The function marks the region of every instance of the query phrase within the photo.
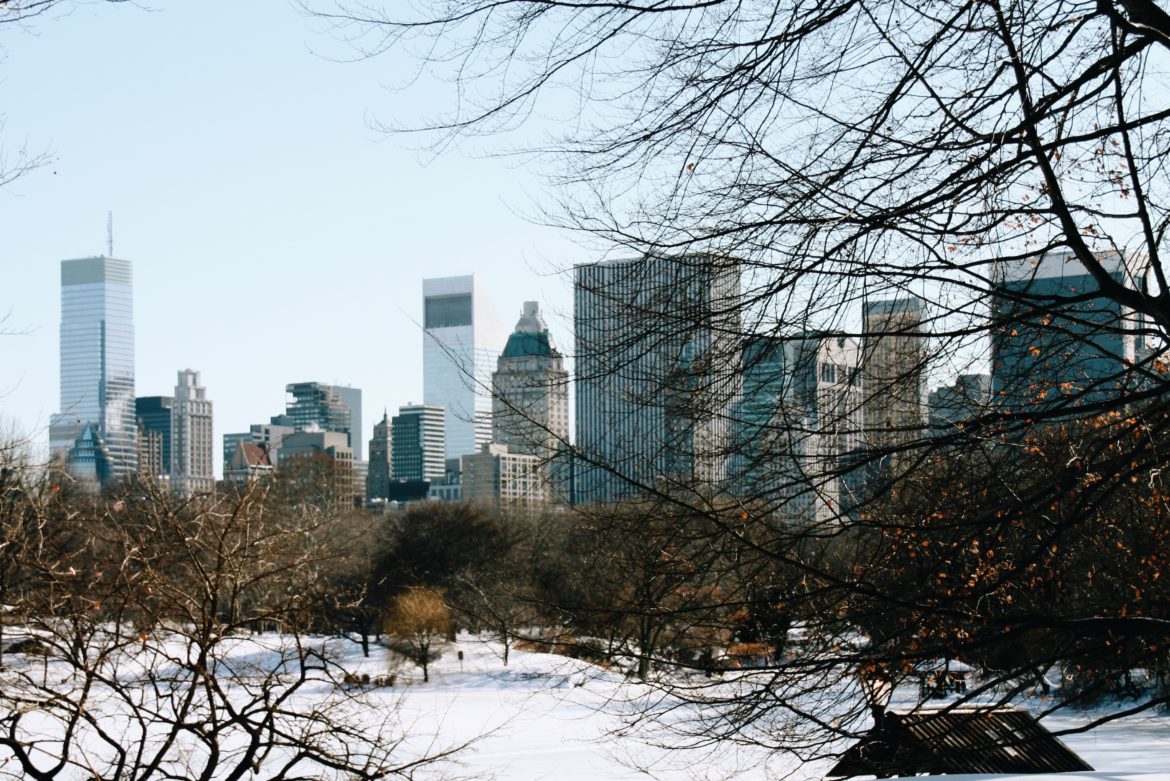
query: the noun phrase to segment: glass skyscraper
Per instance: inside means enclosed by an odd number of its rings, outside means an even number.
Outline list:
[[[653,486],[655,490],[712,490],[726,478],[732,404],[740,392],[738,372],[727,370],[740,364],[739,261],[704,254],[674,257],[656,256],[576,265],[574,299],[576,380],[575,413],[578,461],[574,478],[574,502],[582,503],[615,501]]]
[[[492,441],[492,377],[499,356],[506,342],[506,334],[490,302],[474,275],[423,279],[424,338],[423,353],[424,375],[424,404],[442,407],[445,411],[446,457],[453,458],[477,452],[481,446]]]
[[[1070,251],[1049,251],[1041,256],[1000,262],[997,268],[998,293],[991,304],[992,403],[1002,412],[1045,413],[1056,417],[1074,413],[1081,406],[1113,401],[1136,384],[1137,328],[1139,324],[1133,313],[1115,299],[1102,293],[1100,284]],[[1145,264],[1116,253],[1101,253],[1096,260],[1116,283],[1131,289],[1140,289]]]
[[[136,428],[132,267],[129,261],[103,257],[61,261],[60,412],[53,416],[50,426],[50,448],[54,457],[69,460],[69,455],[88,424],[97,438],[96,478],[103,484],[137,472],[137,432]],[[93,477],[94,473],[86,469],[85,479]]]
[[[354,459],[360,461],[362,453],[362,425],[361,421],[362,405],[362,393],[360,389],[314,382],[302,382],[287,384],[286,391],[292,398],[286,402],[286,414],[297,431],[314,430],[342,432],[347,434]]]

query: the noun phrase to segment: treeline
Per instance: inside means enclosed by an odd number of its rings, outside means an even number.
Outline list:
[[[346,670],[313,629],[321,624],[323,595],[335,595],[369,537],[372,518],[334,516],[309,504],[282,501],[274,487],[256,487],[238,494],[183,501],[151,482],[133,482],[101,494],[89,494],[56,475],[26,466],[9,450],[0,473],[0,747],[6,775],[45,779],[83,775],[114,779],[241,777],[260,772],[269,778],[405,776],[459,748],[438,743],[422,751],[401,750],[407,734],[394,716],[346,685]]]
[[[1158,408],[1048,425],[1009,439],[980,432],[902,462],[882,495],[868,497],[848,522],[799,523],[779,512],[718,496],[661,494],[606,507],[515,510],[463,504],[418,503],[384,516],[317,505],[277,483],[184,503],[150,483],[131,484],[114,493],[91,495],[13,463],[4,468],[0,492],[3,530],[0,584],[4,631],[33,632],[50,656],[83,658],[98,634],[128,646],[157,631],[180,632],[209,659],[222,637],[275,630],[294,636],[346,635],[368,651],[375,641],[397,643],[425,666],[441,639],[463,628],[499,640],[504,664],[517,643],[613,666],[643,680],[666,681],[676,695],[709,702],[728,672],[748,669],[761,676],[756,696],[727,700],[729,731],[824,692],[850,691],[860,676],[893,684],[922,674],[939,660],[963,662],[984,671],[973,695],[997,692],[1007,701],[1026,690],[1050,690],[1061,703],[1089,703],[1113,696],[1134,696],[1136,708],[1157,705],[1170,697],[1170,517],[1162,453],[1170,452],[1170,414]],[[833,720],[813,708],[796,714],[822,727]]]

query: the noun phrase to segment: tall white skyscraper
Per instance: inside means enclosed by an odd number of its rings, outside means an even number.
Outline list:
[[[727,473],[732,405],[739,394],[739,268],[735,259],[698,255],[675,257],[650,256],[639,259],[579,265],[575,269],[576,403],[576,450],[574,502],[614,501],[651,487],[655,490],[706,491],[721,485]]]
[[[452,458],[477,452],[482,445],[490,443],[492,432],[492,374],[506,341],[506,334],[491,304],[474,275],[428,279],[423,280],[423,322],[424,404],[444,408],[446,437],[446,457]]]
[[[50,421],[50,450],[53,458],[65,464],[75,478],[104,484],[137,472],[137,428],[136,424],[132,269],[131,262],[102,256],[61,261],[60,408]],[[87,430],[83,449],[74,446]]]
[[[206,390],[200,383],[200,373],[187,369],[178,372],[171,415],[171,485],[182,497],[214,491],[213,454],[213,427],[212,402],[206,398]]]

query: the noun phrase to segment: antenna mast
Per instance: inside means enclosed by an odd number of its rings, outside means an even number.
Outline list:
[[[113,224],[112,211],[107,211],[107,257],[113,257],[114,250],[113,235]]]

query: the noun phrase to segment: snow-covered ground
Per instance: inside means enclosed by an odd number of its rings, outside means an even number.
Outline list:
[[[663,751],[649,747],[634,737],[610,734],[621,726],[622,676],[581,662],[557,656],[513,650],[508,668],[502,665],[498,645],[462,636],[430,670],[430,683],[421,684],[421,672],[409,665],[396,667],[399,685],[383,691],[386,698],[398,698],[404,719],[416,735],[441,735],[444,742],[480,737],[460,755],[458,768],[434,768],[435,777],[454,773],[472,778],[584,780],[589,779],[646,779],[650,770],[654,777],[671,780],[732,778],[742,781],[784,778],[822,779],[829,763],[803,763],[759,749],[725,747],[713,752]],[[1144,781],[1170,781],[1170,716],[1150,713],[1104,724],[1088,732],[1066,736],[1062,740],[1099,772],[1090,776],[1121,781],[1121,774],[1139,773]],[[342,650],[346,667],[376,675],[386,673],[388,662],[383,648],[364,660],[355,646]],[[1043,722],[1051,729],[1071,729],[1102,713],[1056,715]]]
[[[365,659],[356,643],[341,639],[316,639],[349,673],[374,677],[395,674],[395,686],[367,689],[362,705],[382,712],[368,714],[371,721],[394,713],[408,739],[395,749],[403,758],[436,753],[466,744],[447,762],[421,769],[420,779],[456,778],[579,781],[598,779],[735,779],[739,781],[823,778],[829,761],[805,762],[756,747],[721,746],[705,751],[660,750],[647,745],[635,735],[614,734],[622,725],[621,712],[637,688],[618,673],[559,656],[513,650],[508,667],[504,666],[496,643],[462,635],[458,643],[447,645],[430,670],[430,681],[423,684],[421,670],[377,645]],[[1170,716],[1150,713],[1105,724],[1088,732],[1064,737],[1065,742],[1099,772],[1075,775],[1078,780],[1139,781],[1130,774],[1142,774],[1140,781],[1170,781]],[[235,654],[252,659],[262,668],[281,642],[274,636],[235,640]],[[1052,729],[1072,729],[1103,713],[1067,713],[1044,721]],[[327,696],[330,689],[323,685],[298,694],[299,699]]]

